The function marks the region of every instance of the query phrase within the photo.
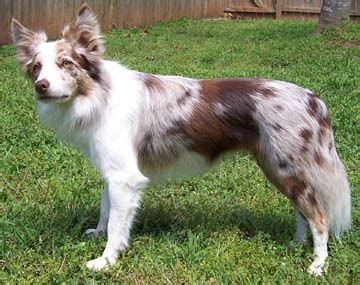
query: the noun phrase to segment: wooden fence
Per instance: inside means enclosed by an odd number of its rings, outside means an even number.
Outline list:
[[[199,18],[223,16],[224,0],[147,0],[68,0],[0,0],[0,44],[10,43],[9,30],[10,17],[14,17],[27,26],[33,29],[44,29],[50,39],[60,35],[63,26],[74,18],[81,4],[85,2],[90,5],[97,15],[103,31],[115,28],[137,27],[146,24],[150,24],[171,19],[176,19],[184,17]]]
[[[316,19],[318,18],[321,10],[322,0],[231,0],[225,8],[224,11],[226,16],[239,19],[267,17],[279,19],[280,18],[293,18]],[[360,0],[351,0],[350,18],[355,22],[360,23]]]
[[[49,37],[52,38],[59,36],[64,25],[73,19],[82,3],[87,2],[93,9],[98,16],[103,31],[116,28],[138,27],[142,25],[154,23],[171,19],[176,19],[184,17],[199,18],[206,18],[224,16],[223,11],[227,15],[233,16],[238,18],[249,17],[276,17],[296,15],[301,16],[315,17],[319,14],[322,0],[86,0],[0,0],[0,45],[5,44],[10,42],[9,30],[9,25],[11,17],[15,17],[25,25],[33,29],[41,29],[45,30]],[[360,20],[360,0],[352,0],[352,15]]]

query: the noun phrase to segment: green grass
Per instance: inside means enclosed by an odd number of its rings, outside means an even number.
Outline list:
[[[288,283],[312,283],[355,284],[360,282],[360,176],[359,172],[360,150],[360,27],[349,23],[345,30],[330,32],[320,37],[313,36],[315,23],[300,21],[279,21],[181,20],[136,30],[113,31],[105,34],[107,57],[119,60],[131,68],[150,73],[170,74],[201,78],[240,77],[263,77],[290,81],[312,89],[324,99],[331,114],[338,152],[347,169],[353,192],[353,230],[345,235],[342,244],[331,240],[329,246],[330,253],[328,271],[323,278],[314,278],[305,272],[312,260],[312,246],[289,248],[288,244],[292,238],[295,225],[293,210],[289,202],[266,181],[253,160],[245,154],[230,158],[205,175],[174,184],[152,187],[145,191],[142,206],[133,229],[130,248],[121,255],[118,264],[107,272],[90,272],[85,267],[85,262],[100,255],[106,243],[105,238],[93,239],[82,236],[85,229],[97,225],[101,179],[92,166],[78,152],[58,141],[52,133],[40,127],[35,109],[31,83],[22,75],[14,57],[14,49],[10,46],[0,47],[0,94],[1,98],[0,129],[0,283],[18,284],[27,283],[51,284],[64,283],[136,283],[151,284]]]

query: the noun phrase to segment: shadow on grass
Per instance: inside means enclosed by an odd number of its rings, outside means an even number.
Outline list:
[[[220,208],[206,206],[199,200],[188,206],[181,205],[176,208],[165,199],[163,203],[152,204],[148,200],[139,211],[132,232],[133,236],[149,235],[158,238],[170,232],[173,239],[180,239],[188,231],[209,235],[214,232],[237,229],[242,238],[250,238],[261,232],[270,239],[280,244],[286,245],[292,237],[295,229],[294,218],[290,215],[264,211],[255,211],[242,207],[238,207],[232,203]],[[59,246],[65,241],[82,239],[85,229],[96,227],[100,207],[95,204],[88,206],[83,201],[77,204],[69,211],[64,211],[67,205],[56,205],[55,210],[51,215],[36,213],[31,211],[20,216],[26,218],[26,225],[21,218],[17,218],[13,228],[7,227],[7,237],[21,247],[34,247],[38,242],[39,238],[46,239],[52,239]],[[44,249],[51,246],[49,242]]]
[[[240,207],[233,203],[228,204],[218,208],[203,204],[203,199],[196,199],[191,205],[179,205],[175,207],[165,198],[163,202],[145,201],[138,211],[132,230],[132,234],[137,236],[148,235],[159,237],[169,233],[175,238],[183,233],[187,231],[209,234],[220,231],[238,229],[239,235],[245,238],[250,238],[261,232],[279,244],[288,244],[292,238],[295,231],[295,223],[293,215],[284,213],[277,213],[260,209],[255,211],[244,207]],[[55,216],[48,230],[69,235],[76,239],[79,235],[81,236],[86,229],[96,227],[99,216],[99,204],[94,204],[91,208],[82,203],[66,216],[62,214],[57,217]]]
[[[153,235],[162,235],[169,232],[172,233],[189,230],[193,232],[210,232],[221,231],[227,229],[238,229],[241,236],[245,238],[250,238],[260,232],[264,233],[279,244],[287,244],[292,237],[295,229],[294,221],[290,215],[277,215],[271,212],[257,211],[253,211],[246,208],[234,208],[225,209],[215,212],[208,211],[200,206],[197,208],[194,206],[187,208],[176,209],[169,207],[146,207],[139,211],[133,230],[133,234],[140,235],[144,234]]]

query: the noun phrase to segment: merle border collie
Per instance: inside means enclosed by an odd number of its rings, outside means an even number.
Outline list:
[[[312,233],[315,258],[308,271],[318,276],[323,273],[327,251],[329,229],[337,239],[351,224],[351,193],[346,173],[335,149],[333,134],[328,112],[324,102],[311,91],[287,82],[265,79],[245,78],[239,79],[199,80],[182,77],[147,74],[130,70],[117,62],[102,59],[104,48],[96,16],[86,4],[81,7],[75,20],[63,29],[61,40],[48,41],[45,33],[30,31],[13,18],[11,24],[11,33],[19,62],[34,84],[36,102],[42,124],[54,130],[60,138],[72,144],[91,160],[101,174],[105,184],[101,199],[100,216],[96,229],[86,229],[86,234],[106,233],[107,237],[106,248],[101,256],[86,263],[89,269],[99,270],[115,264],[118,254],[128,246],[130,231],[136,210],[139,206],[142,191],[149,182],[205,169],[215,162],[223,153],[241,150],[245,150],[251,153],[270,182],[290,200],[295,209],[297,226],[294,241],[306,244],[308,225]]]

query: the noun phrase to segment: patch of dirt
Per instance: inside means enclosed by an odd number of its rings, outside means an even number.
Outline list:
[[[348,41],[344,43],[343,46],[347,48],[354,48],[358,47],[358,44],[354,42],[350,41]]]
[[[349,48],[357,48],[359,46],[356,42],[352,41],[341,41],[333,40],[332,39],[331,44],[339,46],[340,44],[342,47]]]

